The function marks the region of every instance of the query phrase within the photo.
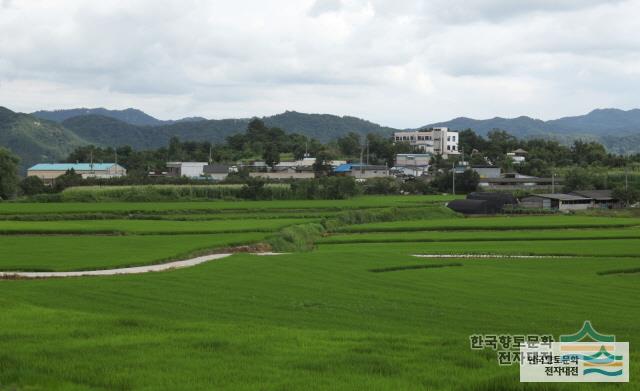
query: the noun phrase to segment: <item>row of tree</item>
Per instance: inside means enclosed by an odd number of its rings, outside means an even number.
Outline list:
[[[608,153],[602,144],[592,141],[576,140],[570,145],[565,145],[556,140],[542,139],[535,139],[521,140],[501,130],[490,131],[486,139],[469,129],[459,133],[459,147],[472,164],[485,164],[489,163],[499,166],[508,171],[516,170],[522,174],[545,177],[551,176],[553,169],[559,167],[578,166],[625,167],[634,163],[640,163],[640,154],[624,156]],[[506,154],[517,149],[523,149],[528,152],[525,163],[516,165]]]

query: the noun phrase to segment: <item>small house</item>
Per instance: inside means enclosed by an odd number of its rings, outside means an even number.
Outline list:
[[[351,163],[347,163],[339,166],[333,172],[338,176],[351,176],[357,179],[365,179],[379,177],[386,177],[390,176],[390,171],[387,166],[379,165],[353,164]]]
[[[204,166],[203,171],[203,175],[211,179],[220,181],[226,179],[230,172],[230,168],[228,165],[220,164],[209,164]]]

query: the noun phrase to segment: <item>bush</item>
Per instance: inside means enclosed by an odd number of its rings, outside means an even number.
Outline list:
[[[397,194],[400,192],[401,187],[399,183],[395,178],[389,177],[385,177],[383,178],[373,178],[367,179],[363,186],[365,194],[378,194],[382,195]]]
[[[46,193],[47,189],[43,181],[39,177],[35,176],[28,176],[21,181],[19,186],[23,195],[27,195],[28,196],[32,195]]]
[[[275,235],[267,239],[267,242],[272,246],[273,251],[282,252],[308,251],[313,249],[315,241],[324,233],[325,229],[321,224],[313,223],[298,225],[287,227],[283,229]]]

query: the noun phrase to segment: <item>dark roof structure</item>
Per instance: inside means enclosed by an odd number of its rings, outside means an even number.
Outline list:
[[[229,166],[220,164],[210,164],[204,166],[203,171],[205,174],[224,173],[228,173],[229,171]]]
[[[510,193],[486,192],[473,192],[467,195],[467,199],[472,200],[482,200],[487,201],[489,208],[492,210],[500,211],[504,209],[505,205],[517,205],[519,200]]]
[[[554,180],[554,179],[550,178],[506,178],[481,178],[480,181],[482,183],[491,183],[506,184],[529,183],[536,183],[541,184],[539,183],[551,184]],[[555,177],[555,183],[559,183],[563,182],[563,178],[556,178]]]
[[[588,200],[592,199],[589,197],[585,197],[577,195],[557,193],[553,194],[533,194],[528,197],[537,197],[544,198],[561,201],[582,201]]]
[[[597,201],[614,201],[613,192],[612,190],[577,190],[570,193],[570,194],[587,198],[593,199]]]
[[[446,206],[456,212],[464,214],[486,214],[493,213],[489,211],[489,206],[487,200],[480,200],[464,199],[451,201]]]

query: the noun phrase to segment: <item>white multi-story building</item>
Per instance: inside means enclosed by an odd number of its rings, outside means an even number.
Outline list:
[[[394,138],[395,142],[406,142],[426,153],[441,155],[446,158],[450,155],[459,155],[459,150],[458,146],[459,138],[458,132],[449,131],[448,128],[434,128],[428,130],[410,131],[394,132]]]

